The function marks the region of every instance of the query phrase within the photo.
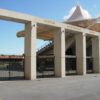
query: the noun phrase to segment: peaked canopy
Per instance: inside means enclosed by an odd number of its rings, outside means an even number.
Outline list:
[[[71,22],[76,21],[87,19],[91,19],[91,17],[87,10],[83,9],[79,4],[75,7],[75,9],[72,14],[67,20],[67,22]]]
[[[84,9],[78,4],[75,8],[75,9],[72,14],[67,20],[65,23],[77,26],[84,28],[85,28],[95,31],[100,32],[100,17],[95,18],[91,18],[91,16],[88,11]]]

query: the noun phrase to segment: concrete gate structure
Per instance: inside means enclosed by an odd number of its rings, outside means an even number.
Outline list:
[[[25,36],[25,79],[33,80],[36,79],[36,44],[36,40],[37,38],[41,39],[50,40],[54,40],[54,47],[55,65],[55,76],[60,77],[65,77],[65,35],[68,33],[73,33],[75,37],[76,45],[76,49],[77,67],[77,74],[84,75],[86,74],[86,36],[91,36],[92,38],[92,49],[93,65],[93,69],[95,73],[100,73],[100,33],[95,31],[95,27],[93,30],[91,30],[84,28],[68,24],[64,23],[61,23],[54,21],[46,19],[44,19],[32,16],[25,14],[18,13],[11,11],[0,9],[0,19],[3,20],[11,21],[25,24],[25,30],[18,33],[24,36]]]

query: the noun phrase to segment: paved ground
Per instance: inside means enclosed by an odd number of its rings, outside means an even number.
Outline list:
[[[84,76],[68,76],[65,78],[56,78],[44,79],[40,79],[33,81],[9,81],[11,82],[3,81],[5,82],[1,81],[0,84],[0,100],[100,100],[100,75],[88,75]]]

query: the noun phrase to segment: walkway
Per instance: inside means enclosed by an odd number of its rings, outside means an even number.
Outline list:
[[[4,81],[0,82],[0,100],[100,100],[100,75],[96,75],[95,73],[95,75],[77,76],[68,76],[64,78],[58,78],[42,79],[38,79],[34,81],[9,81],[11,82]]]

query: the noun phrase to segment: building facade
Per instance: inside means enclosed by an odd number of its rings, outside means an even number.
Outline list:
[[[70,18],[74,19],[71,22],[71,19],[63,23],[61,23],[46,19],[43,19],[36,17],[24,14],[18,13],[11,11],[0,9],[0,19],[12,21],[20,23],[25,24],[25,30],[18,32],[17,35],[25,38],[25,78],[31,80],[37,79],[36,78],[36,72],[37,66],[36,62],[37,58],[36,41],[36,39],[50,40],[53,41],[53,45],[54,65],[54,72],[56,77],[65,77],[66,71],[65,72],[66,66],[65,62],[66,62],[65,58],[69,56],[66,55],[66,51],[68,47],[69,48],[71,44],[71,40],[73,44],[73,40],[75,45],[75,50],[71,49],[75,52],[76,62],[76,70],[77,74],[82,75],[86,75],[87,61],[86,49],[88,46],[89,45],[91,45],[92,51],[91,49],[91,54],[93,61],[93,72],[96,73],[100,73],[100,32],[99,28],[97,31],[97,25],[100,25],[97,23],[97,19],[99,18],[91,19],[85,19],[87,18],[83,16],[84,14],[83,10],[78,4],[76,8],[76,9],[72,16]],[[81,19],[77,20],[76,21],[76,17],[78,17]],[[92,40],[91,41],[90,44],[89,44],[88,39]],[[94,27],[89,27],[91,25]],[[77,14],[75,13],[76,11],[77,13]],[[78,8],[78,12],[77,10]]]

